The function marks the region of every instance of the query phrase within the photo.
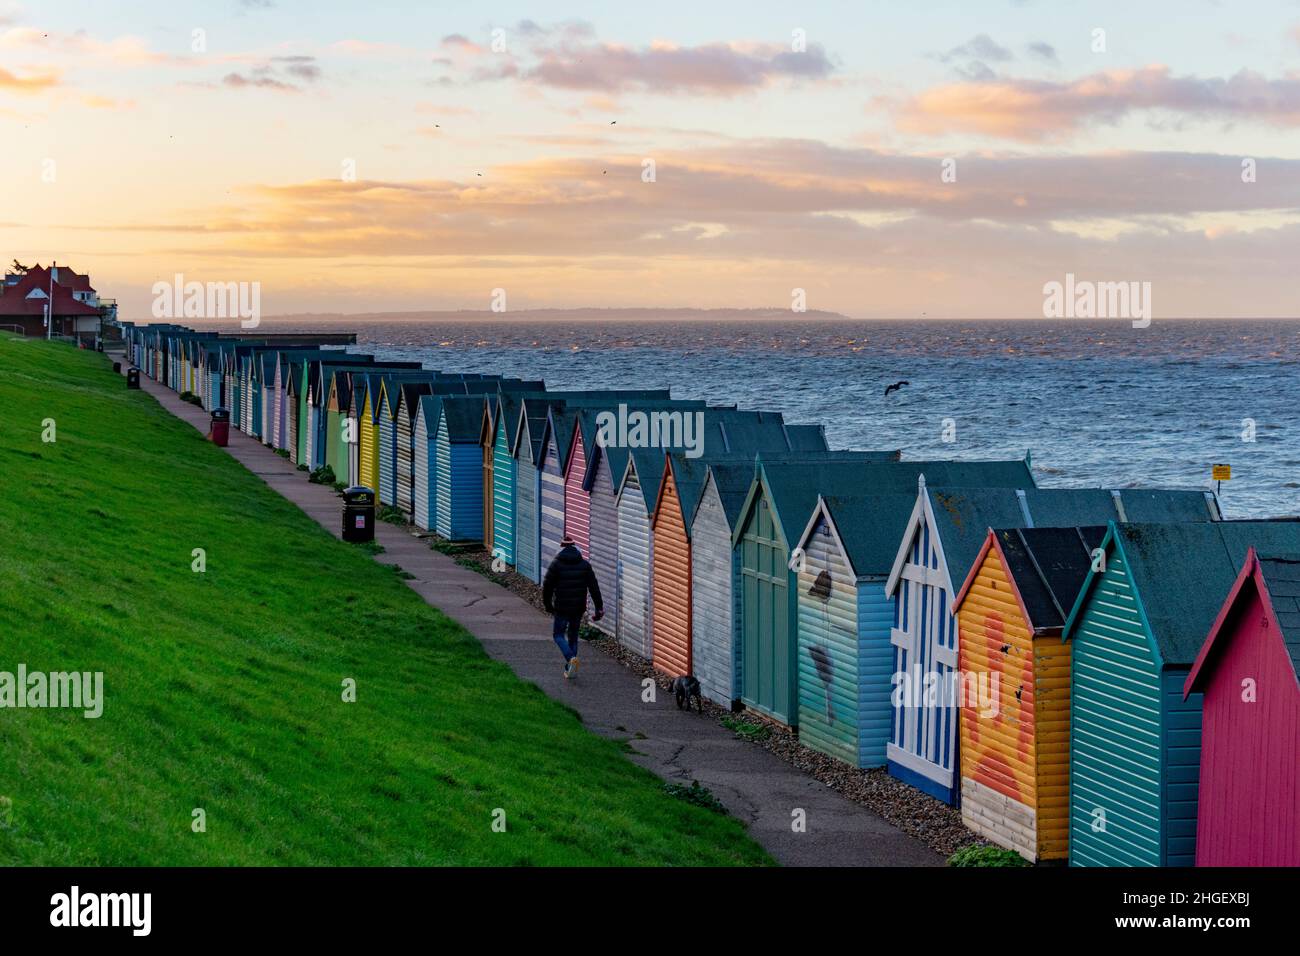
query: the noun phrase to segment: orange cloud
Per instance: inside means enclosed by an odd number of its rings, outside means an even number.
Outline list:
[[[21,93],[37,93],[57,86],[60,82],[60,74],[53,71],[36,73],[26,76],[21,76],[0,67],[0,89],[6,89]]]

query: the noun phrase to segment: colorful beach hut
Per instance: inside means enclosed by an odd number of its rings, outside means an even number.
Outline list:
[[[1196,859],[1202,694],[1183,694],[1190,670],[1253,545],[1259,553],[1300,554],[1300,522],[1226,521],[1207,524],[1110,524],[1100,549],[1104,569],[1089,574],[1066,621],[1063,636],[1071,645],[1070,815],[1069,862],[1077,866],[1191,866]]]
[[[539,515],[540,480],[538,467],[543,454],[543,442],[546,438],[549,407],[545,398],[526,398],[521,401],[515,445],[511,453],[515,463],[515,521],[514,544],[517,572],[536,583],[541,583]]]
[[[657,447],[629,447],[617,494],[618,534],[618,616],[616,636],[623,645],[651,661],[654,655],[653,556],[652,516],[654,512],[668,452],[685,450],[677,435],[662,429]],[[768,450],[778,454],[789,453],[790,439],[780,413],[719,408],[670,410],[677,415],[699,415],[703,433],[695,436],[696,448],[703,457],[717,457]],[[619,460],[607,445],[612,465]],[[660,415],[664,410],[655,409],[650,415]],[[689,618],[689,600],[684,604]]]
[[[885,594],[895,601],[898,623],[892,637],[901,692],[894,695],[892,738],[888,748],[889,773],[953,805],[960,802],[961,781],[957,764],[958,694],[964,688],[956,681],[959,649],[957,619],[951,614],[957,589],[963,584],[992,527],[1067,527],[1105,524],[1110,521],[1209,521],[1219,516],[1212,496],[1203,491],[1153,490],[1054,489],[987,487],[968,480],[948,488],[935,487],[933,481],[919,490],[911,519],[896,552]]]
[[[797,571],[791,568],[792,552],[802,536],[820,496],[912,492],[921,474],[939,475],[960,485],[1033,486],[1028,464],[1023,461],[967,462],[838,461],[833,455],[804,464],[767,466],[760,457],[756,474],[733,533],[733,547],[740,549],[741,577],[741,629],[740,664],[742,699],[746,705],[793,727],[798,724],[798,628]]]
[[[1183,695],[1203,694],[1202,745],[1198,787],[1196,866],[1300,866],[1300,555],[1262,556],[1252,546],[1184,682]]]
[[[827,451],[824,430],[818,425],[788,426],[778,429],[762,427],[769,413],[752,424],[743,418],[727,423],[728,450],[723,456],[691,458],[680,452],[668,452],[651,517],[651,655],[657,669],[671,676],[696,675],[693,635],[693,604],[692,571],[694,552],[689,518],[695,511],[712,461],[739,463],[753,467],[756,453],[778,454]]]
[[[958,629],[964,698],[960,718],[961,804],[963,823],[978,834],[1033,861],[1065,859],[1068,855],[1069,799],[1070,647],[1061,640],[1065,619],[1091,569],[1094,551],[1101,545],[1106,526],[995,529],[990,531],[953,603]]]

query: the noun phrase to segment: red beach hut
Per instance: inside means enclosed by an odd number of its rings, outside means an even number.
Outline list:
[[[1197,866],[1300,866],[1300,576],[1300,557],[1260,557],[1253,546],[1185,681],[1184,694],[1204,693],[1196,859]]]

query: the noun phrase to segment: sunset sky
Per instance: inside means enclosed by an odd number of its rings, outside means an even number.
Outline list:
[[[125,318],[147,318],[155,280],[260,281],[264,313],[488,308],[493,288],[505,288],[510,308],[600,306],[789,307],[792,288],[806,289],[808,307],[864,317],[1042,317],[1043,283],[1064,278],[1151,281],[1156,316],[1296,316],[1300,232],[1300,4],[1292,2],[1038,2],[432,3],[223,0],[120,3],[0,0],[0,257],[87,270],[102,295],[118,298]],[[942,182],[944,160],[955,159],[956,182]],[[1243,159],[1255,160],[1256,182],[1243,182]],[[644,160],[654,160],[655,182],[643,182]]]

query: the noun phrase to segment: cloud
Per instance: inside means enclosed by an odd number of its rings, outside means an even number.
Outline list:
[[[36,93],[45,91],[59,85],[61,76],[56,72],[49,71],[20,76],[0,66],[0,90],[8,90],[20,93]]]
[[[221,81],[222,85],[235,89],[254,88],[267,89],[283,92],[302,92],[301,83],[313,83],[319,80],[322,74],[315,57],[302,55],[276,56],[254,66],[245,73],[233,72],[226,74]]]
[[[835,73],[835,66],[820,44],[810,44],[805,52],[795,52],[788,46],[757,42],[717,42],[685,47],[662,40],[638,47],[594,40],[588,24],[572,22],[544,28],[532,21],[524,21],[502,35],[509,53],[492,53],[492,49],[457,33],[443,38],[441,46],[446,56],[438,62],[448,66],[467,56],[480,61],[466,69],[470,82],[515,79],[549,88],[609,95],[630,92],[729,96],[759,89],[778,81],[823,80]]]
[[[240,255],[272,258],[441,256],[656,258],[683,256],[726,260],[742,257],[851,263],[889,236],[936,235],[947,229],[968,237],[1001,230],[1003,247],[1022,241],[1025,255],[1045,236],[1084,238],[1091,242],[1150,240],[1232,222],[1245,233],[1283,226],[1300,206],[1300,160],[1269,159],[1269,180],[1243,187],[1237,156],[1127,153],[1072,157],[976,156],[958,158],[958,185],[941,183],[938,159],[834,147],[811,141],[733,141],[718,147],[660,154],[657,183],[642,183],[640,155],[546,159],[492,168],[460,180],[343,182],[334,180],[252,188],[250,202],[204,214],[212,232],[238,234]]]
[[[1227,78],[1174,76],[1166,66],[1157,65],[1139,69],[1102,71],[1068,82],[1002,78],[945,85],[926,90],[902,104],[898,125],[906,131],[929,134],[965,132],[1025,141],[1061,138],[1095,122],[1113,124],[1138,111],[1163,110],[1198,119],[1251,120],[1282,126],[1300,125],[1300,76],[1271,79],[1245,69]]]
[[[1002,62],[1008,62],[1014,59],[1014,55],[1011,50],[997,43],[986,34],[982,33],[973,37],[965,43],[952,48],[938,58],[943,62],[949,62],[961,59],[975,59],[983,61]]]
[[[1043,60],[1053,63],[1059,62],[1055,48],[1046,42],[1038,41],[1026,44],[1026,51],[1031,55]]]

